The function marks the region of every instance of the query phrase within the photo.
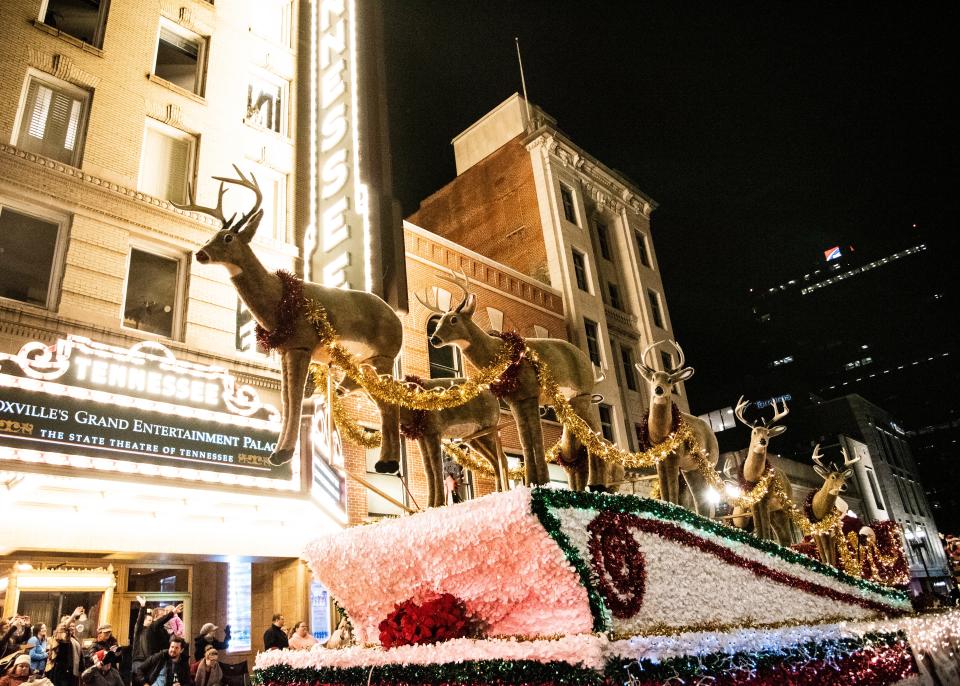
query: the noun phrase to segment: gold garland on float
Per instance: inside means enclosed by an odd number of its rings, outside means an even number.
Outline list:
[[[456,463],[465,468],[475,472],[491,476],[496,476],[493,467],[487,460],[477,457],[473,451],[464,449],[460,443],[447,443],[443,446],[443,450],[449,454],[453,458]],[[516,467],[508,470],[507,479],[518,481],[523,481],[525,476],[523,467]]]
[[[456,386],[424,390],[414,384],[396,380],[388,376],[382,376],[371,366],[357,364],[353,356],[338,343],[335,331],[330,323],[324,308],[314,300],[306,299],[306,315],[320,338],[320,343],[327,348],[333,364],[344,371],[349,378],[360,386],[375,400],[411,409],[426,410],[440,410],[459,406],[476,397],[484,387],[499,379],[512,362],[512,347],[505,343],[490,364],[478,370],[475,376]]]
[[[804,535],[814,536],[829,533],[834,530],[842,529],[841,523],[845,514],[836,508],[825,518],[817,522],[811,522],[797,505],[788,496],[781,480],[778,476],[773,482],[772,487],[773,495],[779,499],[789,517],[800,529]]]
[[[708,463],[706,459],[705,450],[693,451],[693,456],[697,464],[698,469],[710,486],[729,502],[743,509],[750,509],[761,501],[767,494],[776,476],[775,472],[772,468],[768,468],[761,478],[751,490],[738,496],[732,495],[726,491],[727,484],[713,466]]]
[[[334,393],[330,399],[331,405],[331,413],[335,426],[341,431],[343,438],[366,449],[371,449],[379,447],[382,441],[382,435],[380,431],[368,429],[358,424],[348,416],[341,397]],[[311,363],[309,370],[317,389],[326,389],[328,381],[328,371],[322,364]]]

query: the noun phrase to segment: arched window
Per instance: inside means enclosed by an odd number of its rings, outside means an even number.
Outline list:
[[[463,376],[463,366],[460,349],[453,345],[437,348],[430,344],[429,340],[435,331],[441,316],[437,315],[428,319],[427,328],[428,349],[430,368],[430,378],[450,378]]]

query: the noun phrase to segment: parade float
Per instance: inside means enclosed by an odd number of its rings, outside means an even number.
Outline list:
[[[258,323],[258,342],[281,355],[283,428],[270,462],[281,465],[293,457],[306,379],[311,378],[345,438],[380,449],[377,471],[395,471],[401,434],[445,438],[443,412],[464,407],[457,424],[483,424],[465,408],[488,391],[509,406],[523,438],[526,486],[510,490],[504,459],[474,460],[469,466],[495,475],[502,491],[468,502],[347,530],[311,543],[303,554],[317,580],[328,588],[353,628],[354,646],[272,651],[257,656],[254,680],[258,686],[395,684],[399,685],[706,684],[960,684],[960,612],[916,618],[903,591],[863,578],[861,565],[843,565],[843,511],[834,505],[849,468],[824,469],[825,495],[803,509],[792,501],[788,485],[767,460],[764,441],[775,432],[764,422],[763,450],[755,456],[757,478],[728,497],[738,517],[751,516],[764,537],[779,528],[766,520],[784,512],[816,546],[820,560],[709,518],[708,486],[725,493],[725,483],[716,471],[717,441],[703,421],[679,411],[671,400],[673,386],[693,376],[679,348],[679,365],[659,371],[644,361],[637,367],[650,386],[651,401],[641,450],[631,453],[605,440],[597,429],[593,370],[582,351],[564,341],[485,332],[471,321],[476,304],[465,275],[452,279],[464,292],[459,305],[441,314],[430,343],[469,348],[476,372],[456,384],[430,387],[391,376],[403,331],[398,316],[376,295],[304,282],[287,272],[268,273],[249,247],[262,216],[260,188],[237,169],[239,179],[219,179],[254,191],[257,205],[237,220],[222,214],[223,186],[216,207],[185,206],[218,218],[224,227],[197,253],[198,262],[224,265]],[[602,492],[624,468],[656,468],[660,500]],[[364,391],[381,411],[381,431],[367,432],[345,413],[337,389]],[[560,443],[545,450],[539,430],[540,404],[552,405],[564,430]],[[546,489],[546,461],[560,462],[569,473],[571,491]],[[469,440],[444,446],[455,459],[470,460]],[[681,473],[698,512],[679,507]]]

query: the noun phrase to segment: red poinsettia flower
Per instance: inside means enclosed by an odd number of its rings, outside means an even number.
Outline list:
[[[471,635],[477,624],[469,617],[462,601],[450,594],[445,593],[421,604],[408,600],[396,605],[393,611],[379,624],[380,642],[386,648],[403,645],[428,644]]]

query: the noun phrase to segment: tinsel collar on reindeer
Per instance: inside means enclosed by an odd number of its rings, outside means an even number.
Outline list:
[[[511,347],[511,363],[500,377],[489,385],[490,391],[498,398],[513,394],[519,388],[519,374],[521,364],[525,358],[525,340],[515,332],[503,332],[491,331],[491,335],[500,338]]]
[[[423,436],[426,430],[426,426],[427,410],[409,409],[410,422],[400,424],[400,432],[403,437],[412,440],[418,440]],[[407,383],[411,383],[423,387],[423,379],[415,375],[406,375],[403,380]]]
[[[275,271],[282,283],[282,296],[276,307],[276,327],[272,330],[268,330],[257,324],[256,329],[256,337],[258,345],[268,350],[272,350],[280,347],[287,343],[294,333],[297,313],[302,311],[304,305],[303,286],[302,280],[289,272],[283,269]]]
[[[649,415],[643,417],[637,426],[638,450],[643,451],[651,449],[654,445],[651,440],[649,430]],[[681,412],[677,405],[672,403],[671,406],[671,426],[670,433],[674,434],[679,430],[682,419]]]

